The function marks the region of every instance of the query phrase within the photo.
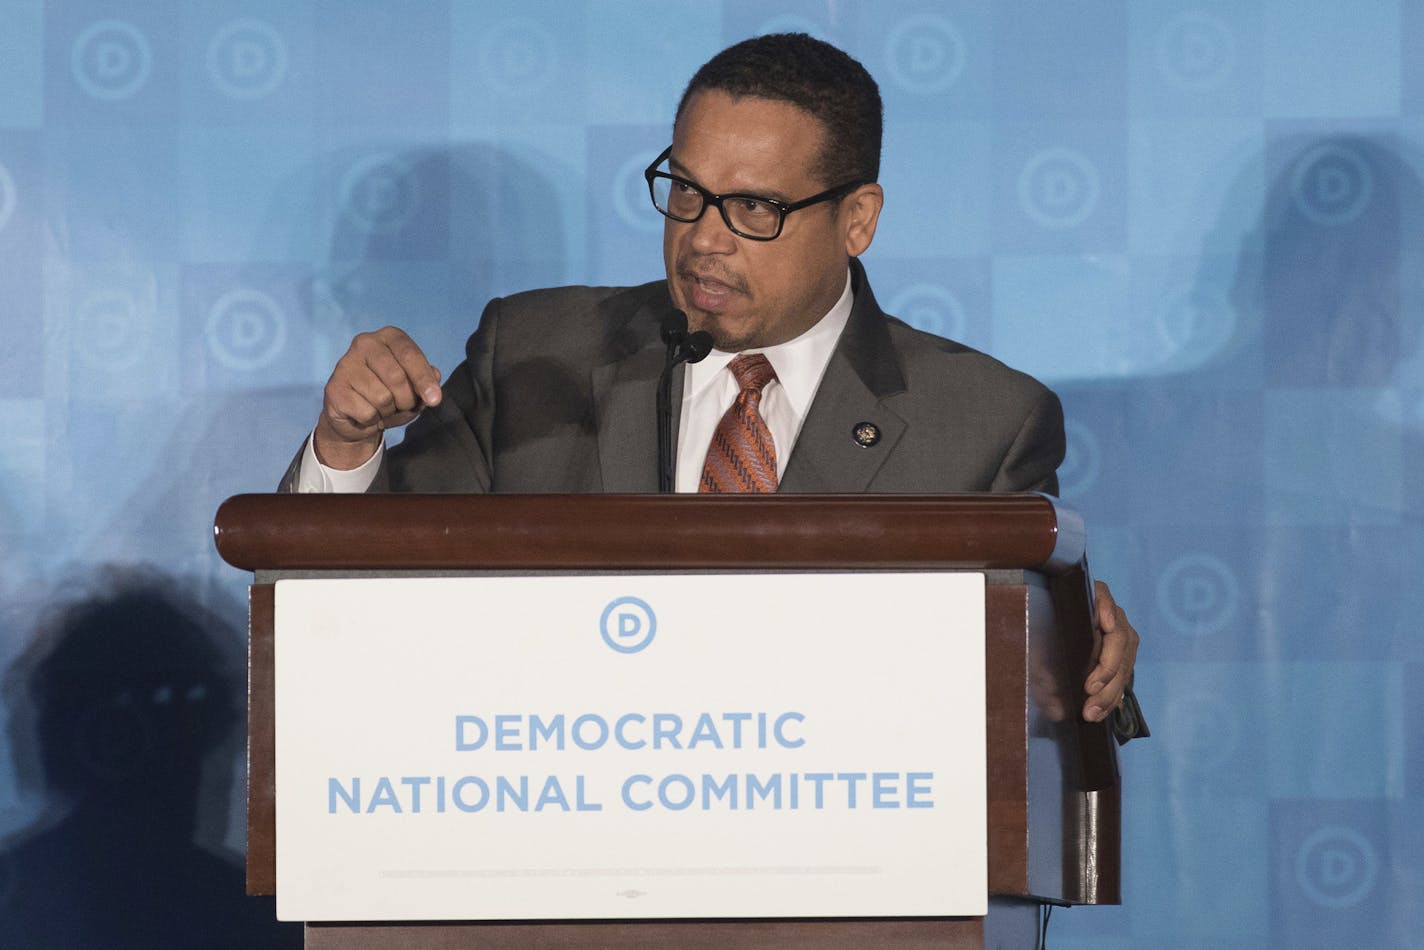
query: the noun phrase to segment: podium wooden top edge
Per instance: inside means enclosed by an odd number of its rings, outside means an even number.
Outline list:
[[[1065,571],[1084,560],[1085,538],[1081,517],[1046,494],[985,494],[943,495],[862,495],[366,494],[251,494],[231,497],[220,506],[213,525],[217,550],[228,564],[246,570],[473,570],[936,569]]]

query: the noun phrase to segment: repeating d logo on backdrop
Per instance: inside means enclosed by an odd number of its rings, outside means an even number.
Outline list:
[[[287,318],[280,304],[269,294],[255,289],[241,288],[224,294],[211,306],[205,325],[205,337],[209,350],[218,361],[232,369],[246,372],[259,369],[271,363],[285,349],[287,338]]]
[[[1086,221],[1096,209],[1101,193],[1100,177],[1096,166],[1087,156],[1071,148],[1056,146],[1041,150],[1025,164],[1018,181],[1018,195],[1021,207],[1027,216],[1042,228],[1056,230],[1074,227]]]
[[[1234,618],[1240,598],[1240,586],[1232,569],[1221,559],[1207,553],[1191,553],[1179,557],[1170,563],[1158,578],[1157,601],[1160,612],[1179,634],[1194,637],[1208,636],[1221,632]]]
[[[1319,224],[1333,226],[1349,223],[1359,217],[1370,204],[1374,191],[1374,177],[1367,162],[1352,149],[1337,143],[1324,143],[1311,149],[1297,160],[1290,179],[1292,193],[1297,206],[1304,215]]]
[[[892,29],[886,41],[886,55],[890,74],[901,87],[912,93],[925,95],[945,92],[952,87],[964,71],[967,61],[967,45],[957,26],[945,17],[933,14],[921,14],[908,17]]]
[[[148,352],[154,321],[151,305],[142,303],[126,289],[100,289],[86,295],[77,306],[73,318],[75,331],[72,335],[76,352],[80,359],[90,367],[111,372],[129,369],[137,365]]]
[[[967,317],[963,306],[955,295],[945,287],[926,283],[917,283],[903,290],[892,299],[886,311],[896,315],[918,329],[943,337],[962,340],[967,331]]]
[[[378,152],[361,158],[350,165],[341,179],[338,189],[338,202],[344,216],[361,229],[371,234],[390,234],[398,232],[413,220],[421,207],[422,198],[419,181],[407,161],[394,153]]]
[[[1193,92],[1209,90],[1223,83],[1234,69],[1237,57],[1236,40],[1231,28],[1221,18],[1199,11],[1188,11],[1177,16],[1164,25],[1158,36],[1156,49],[1157,65],[1162,75],[1175,86]]]
[[[93,98],[108,101],[124,100],[134,96],[147,83],[153,64],[152,50],[146,36],[133,24],[117,19],[95,21],[82,31],[76,39],[71,50],[71,71],[78,85]]]
[[[284,81],[288,68],[287,46],[280,33],[271,25],[261,20],[246,18],[232,21],[221,28],[213,37],[208,46],[206,62],[209,75],[217,89],[230,98],[237,100],[253,100],[262,98],[274,92]]]
[[[1328,909],[1344,909],[1360,903],[1373,891],[1378,877],[1380,862],[1375,846],[1364,835],[1353,829],[1340,826],[1328,826],[1319,829],[1307,837],[1300,846],[1295,859],[1296,881],[1301,890],[1312,903]]]
[[[629,654],[641,652],[650,645],[657,631],[657,619],[653,608],[645,601],[637,597],[623,596],[612,601],[604,608],[599,621],[599,628],[602,639],[611,648],[620,653]]]
[[[505,95],[526,98],[552,85],[557,75],[560,62],[558,43],[552,31],[539,21],[524,17],[514,17],[499,22],[486,31],[480,43],[478,51],[480,70],[488,86]]]

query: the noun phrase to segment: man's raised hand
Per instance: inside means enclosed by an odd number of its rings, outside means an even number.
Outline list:
[[[377,331],[357,335],[336,366],[325,387],[322,412],[314,432],[314,451],[322,464],[335,469],[351,470],[369,460],[381,445],[384,430],[405,425],[427,407],[441,402],[441,375],[404,331],[389,325]]]

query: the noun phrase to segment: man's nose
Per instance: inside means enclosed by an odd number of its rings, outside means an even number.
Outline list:
[[[690,238],[692,248],[701,253],[729,253],[736,248],[737,236],[730,230],[719,209],[709,204],[705,208],[700,218],[690,224],[692,231]]]

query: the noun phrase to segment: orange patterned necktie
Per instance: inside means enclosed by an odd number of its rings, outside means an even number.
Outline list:
[[[740,388],[737,398],[721,419],[709,446],[699,487],[700,492],[722,493],[775,492],[778,484],[776,450],[770,431],[759,410],[763,387],[777,376],[765,355],[753,354],[736,358],[728,365]]]

